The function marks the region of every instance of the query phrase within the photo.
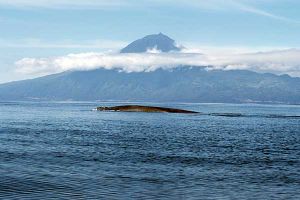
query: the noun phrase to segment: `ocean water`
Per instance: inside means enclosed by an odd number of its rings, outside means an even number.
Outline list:
[[[92,111],[97,106],[120,105],[116,103],[70,102],[35,103],[31,102],[1,102],[0,107],[0,199],[240,199],[300,199],[300,106],[286,105],[184,104],[155,104],[147,103],[147,105],[166,106],[193,110],[203,112],[199,114],[141,113],[106,112]]]

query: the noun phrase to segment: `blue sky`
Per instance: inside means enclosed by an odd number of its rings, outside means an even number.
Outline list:
[[[180,44],[192,48],[210,47],[216,49],[252,49],[256,51],[294,48],[298,49],[300,45],[300,1],[296,0],[194,0],[187,1],[183,0],[56,0],[49,1],[45,0],[0,0],[0,83],[39,76],[35,74],[26,74],[16,71],[16,62],[24,58],[48,58],[70,54],[90,52],[104,52],[121,48],[129,42],[149,34],[162,32],[173,38]]]

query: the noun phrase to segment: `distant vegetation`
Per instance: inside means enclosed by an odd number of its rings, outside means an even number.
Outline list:
[[[166,101],[183,102],[232,102],[236,103],[247,102],[286,103],[300,103],[300,78],[293,78],[287,75],[279,76],[271,74],[261,74],[253,72],[241,70],[233,71],[207,71],[203,68],[185,66],[176,68],[172,70],[164,70],[160,69],[153,72],[128,73],[111,70],[99,69],[91,71],[80,71],[66,72],[35,79],[9,83],[0,85],[0,100],[106,100],[133,101],[149,101],[162,102]]]
[[[116,70],[110,70],[100,69],[89,71],[70,71],[34,79],[9,83],[0,85],[0,101],[11,100],[70,100],[135,101],[172,102],[215,102],[238,103],[250,102],[271,103],[283,103],[300,104],[300,78],[293,78],[287,75],[278,76],[273,74],[261,74],[254,72],[243,70],[224,71],[220,70],[206,71],[204,67],[180,66],[171,70],[164,70],[160,69],[152,72],[137,72],[127,73]],[[155,48],[163,52],[176,51],[180,50],[175,44],[174,40],[161,33],[147,36],[133,42],[120,51],[123,53],[138,53],[147,51],[147,49]]]

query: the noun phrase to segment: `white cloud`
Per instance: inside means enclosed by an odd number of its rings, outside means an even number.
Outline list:
[[[246,4],[243,3],[236,0],[234,1],[232,0],[233,5],[240,10],[243,11],[257,15],[270,18],[273,19],[287,22],[292,23],[300,23],[300,21],[299,21],[282,16],[278,15],[275,14],[262,9],[257,8],[253,6]]]
[[[300,22],[296,20],[286,17],[273,13],[261,8],[256,7],[254,4],[258,2],[262,3],[264,1],[260,0],[253,0],[249,1],[243,0],[188,0],[190,1],[182,0],[164,0],[166,1],[174,3],[174,2],[183,6],[183,5],[187,6],[188,5],[201,9],[209,10],[213,10],[218,12],[223,11],[239,11],[249,13],[251,14],[269,18],[276,20],[283,21],[290,23],[294,23],[299,24]],[[272,2],[266,2],[264,3],[265,7],[270,7],[271,3],[277,3],[274,1]]]
[[[17,71],[26,74],[31,74],[42,75],[56,73],[71,70],[90,70],[99,68],[112,69],[117,69],[128,72],[147,72],[162,68],[166,69],[173,68],[180,65],[199,66],[205,67],[210,70],[220,69],[221,70],[234,70],[239,69],[246,70],[250,70],[258,72],[269,72],[277,74],[288,74],[294,76],[300,76],[300,50],[294,49],[289,50],[275,51],[260,53],[238,54],[214,54],[186,53],[153,53],[131,54],[107,53],[90,53],[70,54],[65,56],[50,58],[24,58],[16,62]]]
[[[162,67],[163,68],[171,68],[180,65],[193,64],[197,63],[197,65],[205,65],[206,63],[202,61],[202,55],[197,54],[175,53],[153,53],[131,54],[115,54],[95,53],[91,53],[71,54],[65,56],[53,58],[24,58],[16,62],[18,72],[33,74],[35,73],[39,74],[43,74],[60,72],[70,70],[90,70],[98,68],[113,69],[119,69],[127,72],[131,72],[152,71]]]
[[[129,6],[132,7],[136,7],[159,6],[173,6],[184,7],[188,6],[197,7],[201,9],[220,11],[240,11],[274,19],[294,23],[300,23],[299,21],[275,14],[255,6],[254,5],[255,2],[262,2],[262,0],[253,0],[249,1],[241,0],[179,0],[138,0],[140,1],[132,0],[0,0],[0,6],[11,6],[19,8],[37,8],[60,9],[99,9]],[[267,2],[264,3],[265,6],[269,6],[271,2]],[[276,3],[274,1],[271,3]]]
[[[162,53],[162,51],[156,48],[158,47],[156,46],[153,48],[147,49],[147,53]]]
[[[274,51],[257,53],[243,54],[238,55],[238,54],[233,55],[229,56],[224,56],[216,57],[217,60],[212,68],[215,69],[231,70],[240,69],[250,70],[260,72],[268,72],[278,74],[288,74],[292,76],[300,76],[300,59],[299,61],[300,54],[300,50],[296,49],[290,49],[288,50]]]

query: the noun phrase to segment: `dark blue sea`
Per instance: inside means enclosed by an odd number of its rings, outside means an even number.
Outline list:
[[[300,199],[300,106],[292,105],[218,104],[164,104],[142,103],[148,105],[174,107],[202,112],[201,114],[141,113],[106,112],[92,111],[95,107],[105,105],[117,105],[121,103],[81,102],[53,102],[49,103],[23,102],[1,102],[0,107],[0,199],[166,199],[264,199]]]

